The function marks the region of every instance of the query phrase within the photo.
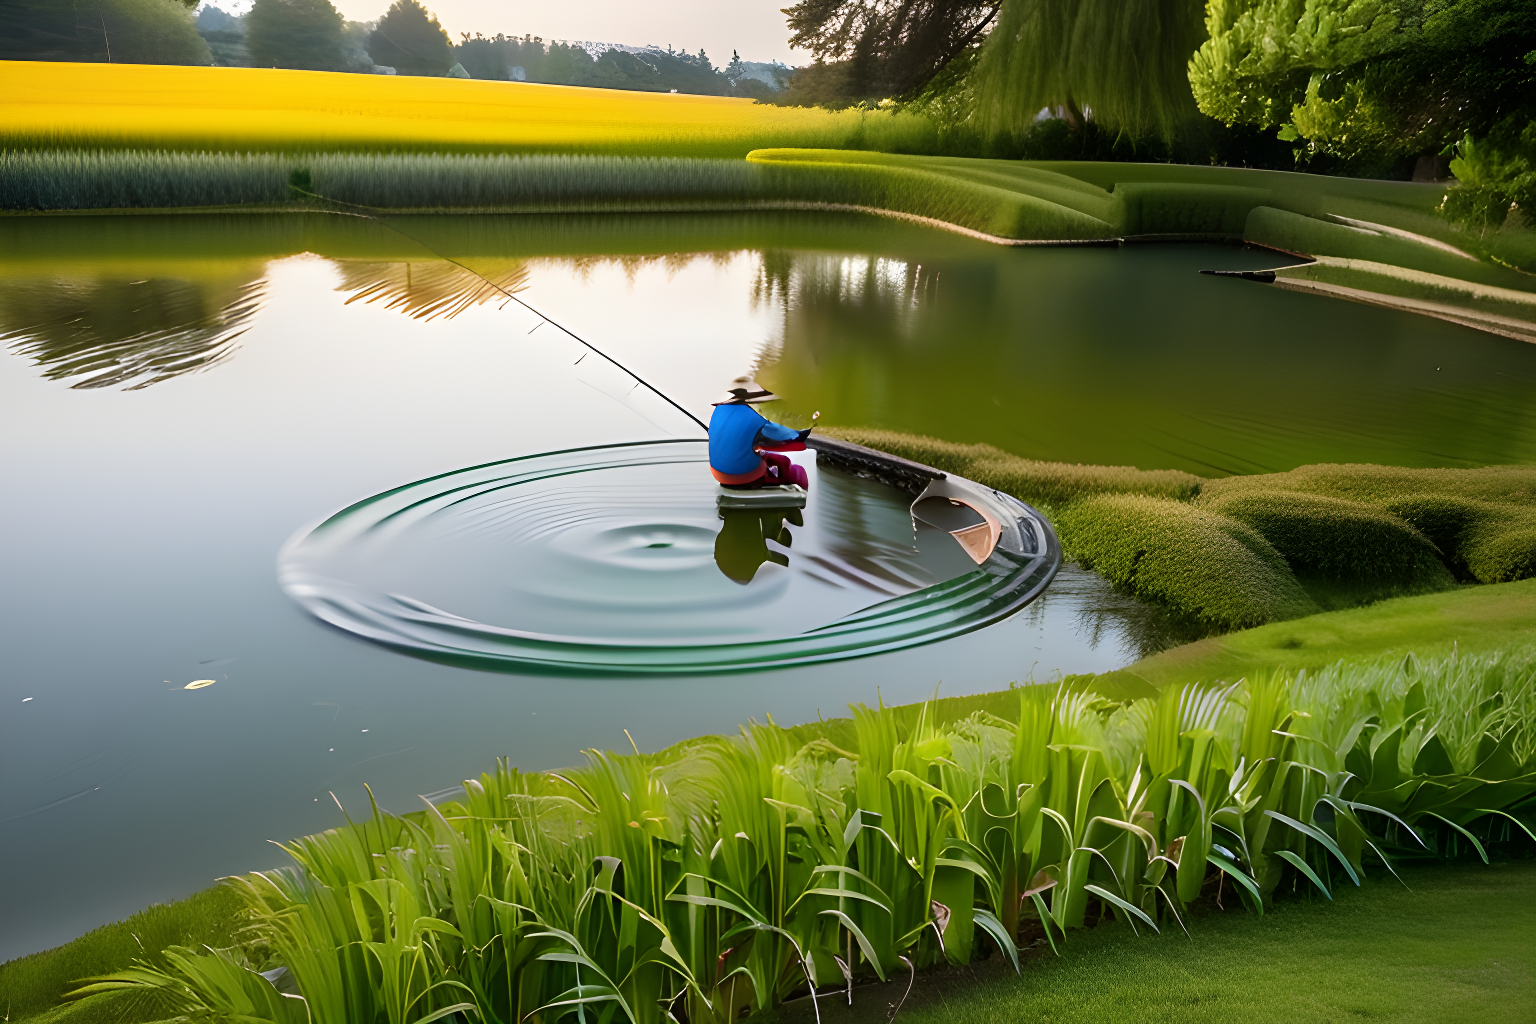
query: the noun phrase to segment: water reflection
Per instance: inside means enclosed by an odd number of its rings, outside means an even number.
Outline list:
[[[492,301],[505,301],[508,295],[525,290],[528,282],[529,268],[524,260],[481,260],[473,270],[442,260],[418,262],[386,262],[339,260],[335,263],[342,279],[336,290],[350,294],[345,302],[382,303],[384,308],[401,312],[416,319],[431,320],[441,317],[451,319],[471,308]]]
[[[787,553],[767,548],[768,541],[789,549],[793,539],[788,525],[803,526],[804,520],[800,510],[796,508],[754,510],[738,509],[722,509],[719,514],[724,523],[715,541],[714,558],[719,570],[733,582],[744,585],[751,582],[761,566],[770,562],[783,566],[790,565]]]
[[[798,423],[819,409],[825,422],[885,428],[967,442],[981,441],[1039,460],[1182,469],[1204,475],[1281,471],[1314,462],[1359,462],[1435,467],[1536,461],[1536,354],[1529,345],[1402,313],[1198,275],[1211,265],[1248,268],[1274,264],[1275,254],[1212,246],[1167,245],[1151,248],[1008,251],[931,256],[874,251],[855,255],[799,250],[763,251],[751,288],[753,303],[774,312],[779,326],[758,377],[787,400],[781,419]]]
[[[118,387],[133,391],[188,373],[205,370],[233,356],[239,339],[264,304],[266,288],[259,269],[248,269],[236,279],[211,282],[170,278],[73,280],[67,279],[10,281],[0,292],[0,340],[8,340],[11,352],[33,361],[46,379],[71,381],[74,389]]]

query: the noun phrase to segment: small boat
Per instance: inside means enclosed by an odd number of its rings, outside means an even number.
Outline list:
[[[783,485],[745,489],[731,488],[722,485],[718,487],[717,509],[730,509],[805,508],[807,503],[807,491],[796,484]]]

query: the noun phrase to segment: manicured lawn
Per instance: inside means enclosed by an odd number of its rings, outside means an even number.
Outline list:
[[[1441,593],[1387,600],[1358,608],[1320,614],[1213,637],[1166,651],[1099,678],[1106,683],[1143,681],[1157,687],[1181,680],[1204,681],[1235,678],[1258,671],[1315,668],[1342,660],[1411,652],[1421,656],[1443,655],[1456,646],[1466,651],[1536,640],[1536,579],[1511,583],[1464,587]]]
[[[111,1009],[95,1008],[83,1015],[76,1006],[48,1012],[77,979],[122,969],[149,950],[156,952],[172,944],[230,946],[239,903],[233,893],[216,886],[170,904],[153,906],[120,922],[102,926],[63,946],[16,959],[0,967],[0,1021],[19,1021],[37,1019],[70,1024],[104,1024],[102,1014],[112,1015]],[[123,1019],[152,1019],[127,1013]]]
[[[1029,957],[1019,977],[993,959],[974,968],[919,979],[899,1018],[905,1024],[1006,1024],[1041,1021],[1143,1024],[1213,1022],[1320,1024],[1361,1019],[1432,1024],[1536,1021],[1536,862],[1422,867],[1403,873],[1411,891],[1391,881],[1368,881],[1363,890],[1340,891],[1334,904],[1320,898],[1282,902],[1258,920],[1239,910],[1206,912],[1190,922],[1191,940],[1178,933],[1137,937],[1116,923],[1071,935],[1060,959],[1046,952]],[[857,991],[851,1010],[841,997],[821,999],[822,1022],[883,1022],[907,985],[902,982]],[[786,1019],[798,1024],[815,1019],[803,1000]]]

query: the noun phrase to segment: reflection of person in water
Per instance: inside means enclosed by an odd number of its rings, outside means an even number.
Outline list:
[[[779,452],[805,450],[804,440],[811,430],[797,431],[769,421],[752,408],[753,404],[774,400],[775,396],[760,387],[748,377],[734,380],[727,400],[715,404],[709,427],[709,463],[715,479],[727,488],[748,489],[795,484],[803,488],[808,486],[807,473]]]
[[[724,525],[716,540],[714,552],[716,563],[724,575],[739,584],[748,584],[765,561],[788,566],[788,556],[780,552],[769,550],[766,542],[771,539],[786,547],[791,545],[792,538],[786,522],[798,526],[804,525],[801,511],[796,508],[772,509],[724,509],[720,512]]]

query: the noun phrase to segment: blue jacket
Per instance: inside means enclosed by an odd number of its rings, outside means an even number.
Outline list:
[[[769,421],[748,404],[723,404],[714,407],[709,426],[709,459],[712,469],[724,474],[736,475],[754,472],[763,461],[754,449],[757,444],[779,444],[799,439],[800,432]]]

